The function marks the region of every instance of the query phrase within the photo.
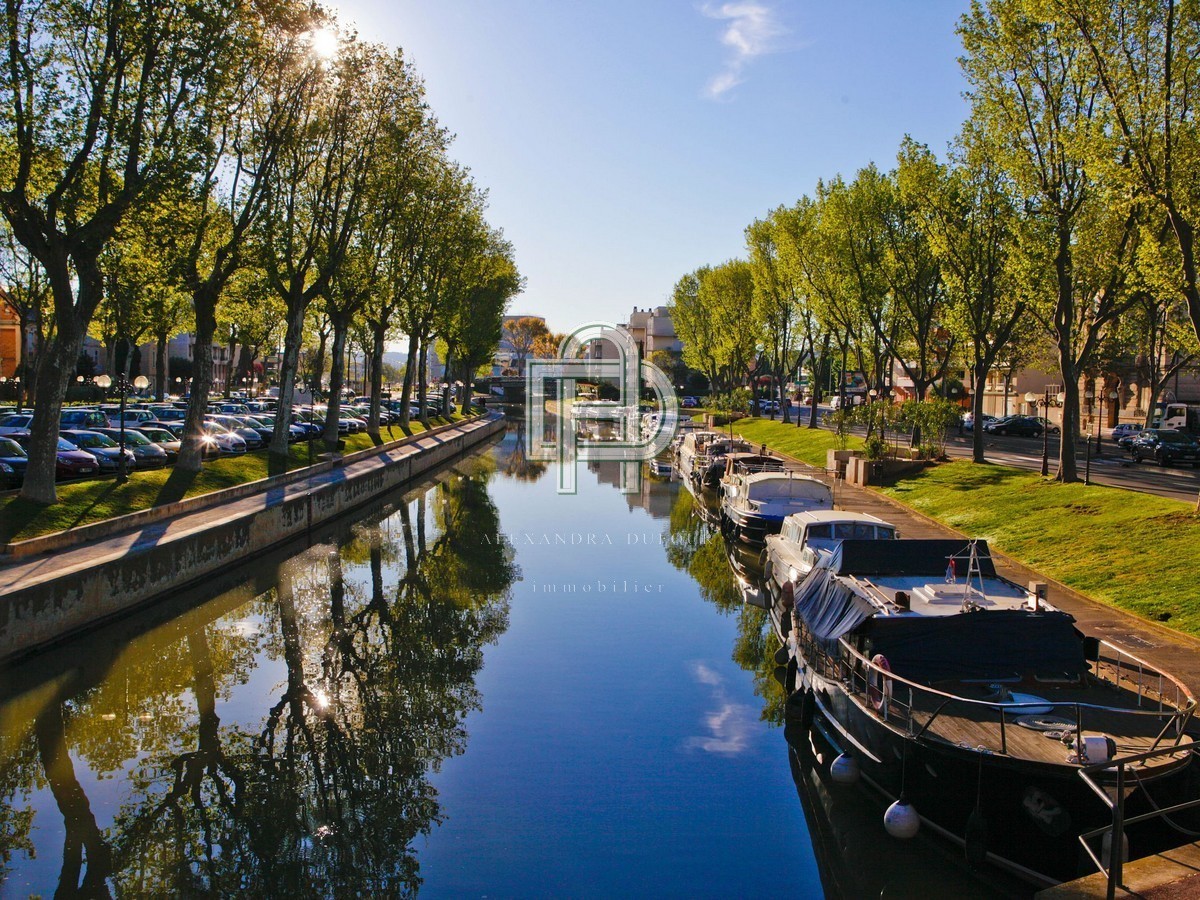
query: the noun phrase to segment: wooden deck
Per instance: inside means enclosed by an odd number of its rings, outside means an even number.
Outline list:
[[[1069,749],[1058,736],[1019,724],[1015,721],[1031,714],[1018,709],[1004,710],[1003,717],[997,708],[952,700],[942,705],[946,699],[935,694],[918,693],[913,699],[912,728],[915,733],[927,726],[926,734],[956,746],[975,749],[983,747],[993,752],[1033,761],[1060,765],[1068,762]],[[1173,708],[1164,704],[1162,714],[1158,714],[1159,703],[1149,703],[1144,695],[1141,711],[1137,705],[1137,692],[1095,684],[1085,685],[1044,685],[1023,689],[1055,705],[1051,712],[1037,718],[1063,719],[1062,730],[1074,733],[1079,722],[1083,736],[1106,736],[1114,740],[1118,757],[1150,751],[1169,720]],[[889,709],[889,720],[895,723],[904,722],[908,716],[906,688],[898,688]],[[945,692],[981,700],[986,698],[988,691],[980,685],[943,686]],[[1148,762],[1146,772],[1161,767],[1173,767],[1177,757],[1168,755]],[[1174,740],[1174,729],[1159,744],[1160,748]]]

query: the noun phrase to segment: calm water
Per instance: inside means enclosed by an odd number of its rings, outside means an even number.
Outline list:
[[[672,484],[645,479],[637,495],[619,493],[615,468],[581,471],[576,496],[556,495],[554,473],[525,459],[517,433],[357,522],[332,528],[325,543],[259,563],[213,587],[0,674],[0,894],[331,896],[763,896],[782,892],[792,897],[979,894],[983,887],[932,844],[885,847],[878,804],[799,767],[778,726],[782,698],[765,662],[774,648],[762,612],[742,605],[722,543],[694,516],[692,498]]]

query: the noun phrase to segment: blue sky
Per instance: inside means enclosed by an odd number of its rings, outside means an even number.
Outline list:
[[[402,47],[425,80],[430,104],[443,124],[458,136],[451,151],[489,192],[489,220],[511,239],[527,287],[509,311],[544,315],[555,332],[598,319],[624,322],[631,308],[665,304],[675,281],[689,270],[744,254],[743,228],[755,218],[812,190],[818,179],[852,172],[871,161],[889,168],[905,132],[941,152],[966,115],[955,25],[968,0],[813,0],[692,3],[667,0],[573,2],[546,0],[349,0],[335,4],[342,22],[354,22],[364,38]]]

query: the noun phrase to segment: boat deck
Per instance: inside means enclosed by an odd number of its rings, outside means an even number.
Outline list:
[[[1022,689],[1047,702],[1042,707],[1008,707],[1004,709],[946,699],[936,694],[917,693],[913,698],[912,725],[914,732],[927,726],[926,733],[956,746],[985,749],[1037,762],[1064,764],[1070,751],[1061,739],[1065,731],[1073,737],[1078,729],[1086,737],[1105,736],[1114,740],[1118,757],[1150,751],[1170,719],[1174,707],[1165,703],[1160,707],[1158,699],[1143,692],[1139,710],[1137,692],[1093,682],[1089,685],[1044,684]],[[988,699],[989,690],[983,685],[945,685],[943,691],[979,700]],[[907,689],[898,689],[889,710],[890,721],[908,718]],[[1147,769],[1174,765],[1177,760],[1173,755],[1148,762]],[[1174,728],[1158,744],[1159,748],[1174,741]]]

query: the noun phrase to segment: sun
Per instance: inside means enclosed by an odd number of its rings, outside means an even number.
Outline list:
[[[336,30],[330,26],[312,30],[309,35],[309,45],[313,54],[323,60],[329,60],[336,56],[339,48],[339,38]]]

